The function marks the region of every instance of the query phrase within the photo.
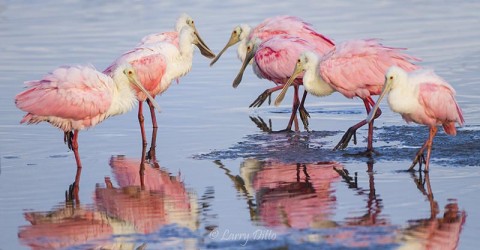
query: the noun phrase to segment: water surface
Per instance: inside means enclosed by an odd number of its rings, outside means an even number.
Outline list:
[[[87,248],[139,249],[200,248],[258,249],[302,246],[306,249],[337,249],[345,247],[379,249],[413,248],[441,246],[475,250],[480,220],[478,201],[480,171],[479,152],[479,109],[480,21],[478,1],[437,2],[387,1],[344,3],[337,1],[314,1],[283,3],[272,1],[200,1],[158,3],[154,1],[116,1],[111,3],[76,1],[45,1],[34,3],[27,1],[0,1],[0,122],[0,249]],[[466,124],[454,138],[440,132],[435,140],[429,176],[402,172],[410,165],[412,157],[428,135],[427,127],[406,124],[383,103],[383,115],[376,124],[374,145],[380,154],[370,158],[358,155],[366,146],[366,130],[359,130],[357,146],[352,144],[344,151],[331,151],[347,128],[366,116],[360,100],[349,100],[338,94],[323,98],[308,97],[306,105],[311,115],[310,124],[311,132],[287,133],[269,133],[264,131],[283,129],[288,121],[290,108],[287,101],[279,108],[264,104],[261,108],[249,109],[248,105],[265,89],[274,85],[256,78],[248,69],[239,87],[233,90],[231,83],[241,66],[232,48],[211,68],[208,61],[196,52],[191,72],[157,99],[163,110],[158,117],[157,164],[147,167],[146,189],[140,190],[136,170],[142,149],[136,111],[109,119],[94,128],[80,133],[80,153],[83,165],[79,202],[65,201],[65,194],[75,177],[75,158],[63,143],[63,133],[48,124],[30,126],[18,124],[24,114],[14,107],[13,97],[23,89],[23,82],[36,79],[60,65],[92,64],[101,71],[116,57],[136,44],[143,35],[172,29],[176,18],[183,12],[191,14],[204,40],[215,53],[223,48],[233,27],[241,23],[256,24],[270,16],[288,14],[298,16],[313,24],[318,31],[338,42],[356,38],[381,38],[385,45],[408,48],[408,53],[423,59],[420,65],[433,68],[457,89],[457,99],[464,112]],[[146,114],[146,125],[151,122]]]

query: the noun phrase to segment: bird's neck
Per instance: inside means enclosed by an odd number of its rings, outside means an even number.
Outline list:
[[[190,71],[192,66],[194,45],[190,43],[181,44],[179,48],[179,53],[175,56],[171,62],[167,67],[167,71],[169,76],[171,77],[170,81],[176,79],[185,75]]]
[[[247,51],[247,39],[242,39],[239,43],[237,50],[237,55],[238,57],[242,62],[243,63],[245,59]]]
[[[304,74],[303,80],[303,84],[305,88],[309,93],[320,97],[329,95],[336,91],[334,88],[321,77],[318,71],[318,67],[314,67],[313,69],[306,70]]]
[[[112,89],[112,102],[108,111],[107,112],[107,116],[112,116],[122,114],[127,112],[131,110],[134,106],[137,100],[135,92],[133,89],[133,87],[126,77],[114,77],[113,80],[114,87]]]
[[[404,78],[398,80],[400,81],[391,89],[387,100],[392,111],[402,114],[407,114],[415,112],[419,107],[420,105],[418,101],[418,86],[408,86],[408,79]]]

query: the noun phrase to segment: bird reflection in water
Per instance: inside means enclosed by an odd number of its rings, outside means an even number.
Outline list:
[[[111,157],[110,164],[114,175],[119,187],[116,189],[108,178],[105,179],[106,187],[102,187],[98,186],[95,191],[95,203],[98,210],[103,211],[110,216],[132,223],[135,227],[135,231],[146,234],[154,232],[168,224],[175,224],[195,231],[197,222],[197,204],[195,195],[191,192],[187,191],[179,176],[175,177],[170,175],[165,169],[146,167],[144,176],[145,178],[145,187],[141,189],[138,168],[140,160],[124,158],[123,156]]]
[[[434,199],[428,172],[422,177],[422,172],[418,171],[418,177],[415,173],[411,173],[413,179],[421,193],[425,195],[430,205],[430,215],[428,218],[411,220],[408,221],[408,226],[403,233],[402,239],[405,243],[405,247],[400,249],[457,249],[461,231],[466,220],[466,212],[463,210],[461,211],[455,199],[450,199],[444,208],[443,216],[437,217],[440,212],[438,203]]]
[[[179,176],[171,176],[164,168],[157,168],[147,167],[145,173],[145,188],[140,188],[138,168],[140,160],[129,159],[122,156],[112,157],[110,163],[114,177],[119,187],[115,187],[110,178],[106,176],[104,185],[97,184],[94,196],[94,204],[80,206],[80,201],[67,200],[48,212],[28,212],[24,214],[25,218],[31,225],[21,227],[18,234],[20,241],[33,249],[52,249],[76,247],[82,249],[143,249],[148,245],[156,244],[154,242],[145,243],[140,241],[149,235],[154,235],[158,238],[159,230],[168,225],[187,229],[192,232],[196,231],[198,223],[198,213],[196,196],[187,190]],[[195,239],[186,237],[176,242],[185,247],[194,246],[198,243]],[[67,193],[66,198],[71,198],[70,189]]]
[[[368,188],[359,186],[357,173],[352,176],[344,166],[335,162],[323,162],[312,164],[286,164],[270,160],[264,161],[248,158],[241,163],[238,175],[233,174],[231,170],[219,161],[214,162],[230,178],[241,197],[247,201],[251,220],[259,223],[260,226],[265,226],[293,237],[295,242],[308,242],[327,246],[363,248],[373,247],[386,248],[417,249],[455,249],[458,243],[460,233],[466,217],[465,212],[460,212],[456,202],[451,201],[446,205],[443,217],[437,219],[438,205],[433,198],[428,175],[420,182],[417,177],[413,178],[420,191],[428,198],[431,213],[429,218],[408,220],[406,226],[392,223],[391,216],[383,213],[384,201],[376,191],[372,160],[367,161]],[[346,184],[348,190],[352,190],[357,197],[364,197],[364,204],[361,208],[352,207],[343,219],[335,220],[337,205],[342,200],[337,200],[336,191],[341,188],[340,181]]]
[[[334,167],[341,169],[341,165],[334,162],[326,162],[303,164],[289,164],[273,161],[260,161],[251,158],[244,161],[240,168],[240,175],[235,175],[219,161],[215,162],[234,183],[237,190],[247,201],[252,220],[269,227],[280,228],[294,228],[298,229],[316,227],[320,225],[324,226],[330,224],[329,218],[335,208],[335,198],[332,183],[340,180],[339,174],[335,171]]]

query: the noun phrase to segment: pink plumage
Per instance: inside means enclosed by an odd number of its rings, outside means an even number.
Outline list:
[[[364,98],[374,95],[380,94],[384,84],[384,74],[390,66],[395,65],[408,71],[410,71],[420,67],[410,62],[419,60],[419,59],[399,52],[401,49],[384,46],[374,39],[367,40],[355,40],[349,41],[339,44],[336,48],[325,55],[320,60],[319,69],[319,73],[322,78],[340,93],[349,98],[357,97]]]
[[[309,42],[313,43],[318,51],[323,54],[327,52],[334,47],[334,42],[327,37],[315,31],[312,25],[295,16],[277,16],[270,18],[266,19],[252,30],[248,36],[248,40],[251,41],[257,38],[262,39],[260,40],[265,41],[275,36],[282,35],[286,35],[294,37],[299,37]]]
[[[259,45],[254,56],[253,70],[258,77],[267,79],[277,84],[281,85],[285,84],[288,79],[291,75],[295,66],[296,60],[300,55],[303,52],[307,50],[314,50],[316,49],[315,45],[309,43],[305,40],[297,37],[283,36],[276,36],[264,42]],[[296,78],[296,83],[302,84],[302,75]]]
[[[166,32],[156,33],[148,35],[142,38],[140,42],[137,46],[143,46],[147,44],[162,42],[166,42],[171,43],[177,46],[178,48],[179,40],[179,35],[178,31],[168,31]]]
[[[308,50],[301,54],[297,61],[294,72],[280,94],[274,103],[278,105],[283,98],[288,87],[292,82],[297,81],[299,76],[303,75],[303,84],[306,90],[310,93],[317,96],[326,96],[332,94],[336,90],[348,98],[359,97],[364,103],[367,113],[375,103],[371,98],[372,95],[378,95],[382,90],[384,83],[384,72],[393,65],[409,71],[419,68],[413,61],[419,61],[415,57],[402,53],[400,48],[387,47],[381,44],[375,39],[369,39],[365,40],[354,40],[345,42],[338,45],[329,52],[322,56],[315,51]],[[347,129],[348,130],[334,149],[343,149],[347,147],[350,140],[356,133],[357,129],[368,123],[364,120]],[[373,151],[373,123],[368,121],[369,127],[367,149],[366,153],[370,155]],[[379,109],[374,119],[380,116],[381,112]]]
[[[167,62],[165,57],[162,52],[163,48],[169,49],[168,43],[156,43],[145,46],[138,47],[126,52],[118,58],[109,66],[104,71],[104,73],[110,75],[118,66],[127,62],[131,64],[136,71],[140,81],[145,89],[154,97],[159,94],[163,93],[169,86],[170,82],[166,81],[162,82],[162,78],[164,77],[167,66]],[[145,101],[147,98],[145,94],[137,88],[135,88],[138,101]]]
[[[38,123],[42,121],[47,121],[65,131],[80,130],[93,126],[102,121],[107,117],[107,112],[112,102],[114,84],[113,79],[97,71],[92,66],[65,66],[56,69],[44,77],[40,80],[26,82],[28,89],[18,94],[15,98],[15,102],[18,108],[28,113],[21,121],[21,123]]]
[[[417,164],[425,163],[425,171],[428,172],[433,140],[438,130],[437,126],[441,125],[447,134],[452,135],[456,135],[455,123],[458,123],[461,127],[464,123],[463,113],[455,99],[455,90],[443,79],[431,70],[422,69],[411,72],[410,73],[399,67],[393,66],[386,71],[385,80],[385,86],[375,106],[368,116],[367,120],[371,120],[373,115],[378,107],[380,102],[385,95],[389,92],[388,101],[391,110],[401,115],[406,122],[413,122],[425,125],[429,127],[429,137],[417,153],[411,166],[410,171]],[[427,155],[425,159],[423,152],[427,148]]]
[[[15,100],[16,107],[28,113],[22,118],[21,123],[35,124],[43,121],[48,122],[64,131],[64,141],[74,153],[77,165],[77,172],[74,185],[73,195],[78,201],[78,195],[80,176],[82,166],[78,150],[78,137],[79,131],[93,126],[109,117],[127,112],[133,108],[136,98],[131,85],[139,85],[135,70],[128,64],[123,64],[114,70],[111,77],[97,71],[91,66],[65,66],[57,68],[39,80],[26,82],[28,89],[16,95]],[[156,103],[152,105],[158,107]]]
[[[331,50],[335,45],[330,39],[315,31],[311,25],[303,21],[299,18],[290,16],[280,16],[266,20],[254,29],[249,36],[249,45],[254,54],[253,70],[258,77],[267,79],[272,81],[278,85],[284,85],[288,79],[295,66],[295,63],[299,55],[306,50],[312,50],[321,55]],[[295,81],[295,93],[293,103],[292,114],[286,130],[290,130],[293,122],[296,118],[297,109],[299,109],[304,126],[308,129],[307,113],[303,106],[306,95],[305,93],[301,103],[298,97],[298,85],[302,85],[302,77],[300,76]],[[278,86],[267,90],[254,101],[250,106],[260,106],[265,100],[269,96],[281,87]],[[238,85],[241,80],[241,74],[244,74],[242,69],[234,82],[234,88]],[[248,54],[244,65],[250,61],[251,56]]]

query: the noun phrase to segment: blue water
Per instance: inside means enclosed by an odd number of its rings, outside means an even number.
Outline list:
[[[362,249],[414,249],[440,246],[476,249],[480,218],[478,197],[480,172],[478,156],[479,140],[480,50],[480,1],[437,2],[405,1],[357,1],[352,3],[333,1],[280,2],[276,1],[193,1],[160,3],[156,1],[40,1],[0,1],[0,233],[0,249],[26,249],[59,248],[163,249],[194,248],[263,249],[284,247],[312,249],[340,249],[346,247]],[[142,151],[136,111],[108,119],[94,128],[80,133],[80,153],[83,165],[80,187],[80,203],[65,201],[65,192],[74,179],[76,170],[74,156],[63,143],[63,133],[48,124],[30,126],[18,124],[24,114],[13,103],[14,96],[22,90],[24,81],[37,79],[60,65],[92,64],[101,71],[116,57],[136,44],[144,35],[172,29],[176,19],[183,11],[193,17],[202,38],[215,53],[226,44],[233,27],[240,23],[257,24],[267,17],[286,14],[298,16],[313,24],[318,31],[338,42],[356,38],[381,38],[385,45],[408,48],[408,53],[423,59],[420,65],[433,68],[455,88],[466,122],[455,137],[448,137],[441,131],[435,140],[429,177],[403,172],[428,134],[426,127],[407,124],[383,103],[383,114],[377,125],[374,145],[380,154],[371,159],[356,154],[365,149],[366,129],[358,131],[358,145],[351,145],[344,151],[330,151],[348,127],[366,117],[359,99],[349,100],[337,93],[325,98],[308,97],[305,107],[311,112],[310,131],[289,134],[264,132],[257,126],[260,119],[274,130],[283,129],[288,121],[290,108],[287,101],[281,107],[265,106],[250,110],[248,106],[264,89],[274,86],[268,81],[257,79],[248,68],[238,89],[230,87],[241,65],[233,48],[229,49],[213,67],[196,51],[192,71],[157,99],[163,111],[158,115],[157,168],[149,166],[147,189],[141,190],[135,182],[135,172]],[[147,125],[147,136],[153,130]],[[146,124],[151,123],[146,113]]]

